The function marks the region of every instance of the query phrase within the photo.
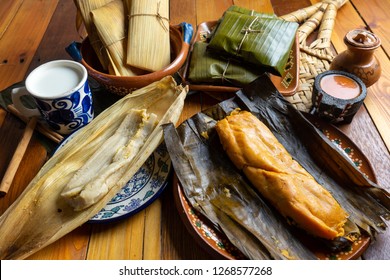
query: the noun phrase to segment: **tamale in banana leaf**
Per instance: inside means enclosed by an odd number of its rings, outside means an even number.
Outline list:
[[[170,75],[160,80],[136,91],[119,100],[101,113],[89,124],[75,134],[73,138],[49,159],[30,183],[25,190],[0,218],[0,259],[22,259],[45,247],[86,222],[103,208],[115,195],[134,175],[153,151],[158,147],[163,140],[162,124],[169,122],[176,123],[180,116],[188,89],[177,85],[175,81]],[[131,141],[140,139],[132,133],[126,133],[131,137],[121,140],[121,126],[124,121],[131,125],[134,118],[129,114],[132,110],[141,111],[145,110],[148,115],[156,115],[156,125],[142,140],[134,154],[128,157],[133,146]],[[96,179],[90,178],[91,174],[99,176],[105,173],[106,180],[96,192],[103,192],[98,194],[97,201],[93,201],[84,209],[77,209],[62,196],[72,190],[66,188],[71,181],[76,187],[92,183]],[[117,140],[128,144],[119,148],[114,146]],[[92,168],[84,179],[83,173],[76,173],[84,168],[85,172]],[[137,118],[140,113],[136,112],[133,117]],[[106,150],[100,153],[102,148],[115,150]],[[119,160],[115,157],[121,153]],[[126,121],[128,115],[132,118]],[[90,161],[95,158],[98,162]]]
[[[194,43],[193,48],[191,52],[190,63],[188,71],[188,80],[195,84],[209,83],[217,85],[225,85],[242,86],[252,82],[262,74],[264,73],[264,69],[260,66],[255,66],[247,64],[244,64],[230,57],[224,57],[215,53],[214,53],[207,48],[208,44],[204,42],[199,41]]]
[[[218,145],[219,140],[215,130],[215,120],[204,114],[200,113],[185,122],[176,129],[172,124],[164,127],[165,142],[177,175],[183,187],[184,192],[194,208],[207,217],[215,226],[226,234],[231,242],[245,255],[251,259],[315,259],[314,254],[300,243],[290,231],[286,221],[280,217],[276,212],[271,210],[249,185],[245,178],[238,173],[236,168],[231,163],[220,145]]]
[[[240,109],[250,111],[269,128],[278,140],[292,156],[299,163],[314,177],[316,181],[329,191],[349,215],[349,220],[345,229],[348,233],[361,232],[369,235],[374,241],[378,233],[384,233],[387,227],[384,221],[390,219],[389,196],[388,192],[371,181],[359,170],[345,154],[341,151],[320,131],[278,93],[268,76],[262,75],[259,79],[237,92],[235,98],[222,102],[201,113],[203,118],[207,120],[207,134],[203,123],[198,121],[199,116],[193,117],[176,130],[181,140],[181,148],[176,144],[175,149],[183,149],[179,152],[168,148],[171,155],[173,165],[185,192],[186,196],[195,208],[204,213],[200,201],[206,205],[209,198],[207,211],[217,208],[215,197],[206,196],[211,193],[209,182],[213,182],[214,186],[225,185],[224,177],[231,178],[241,175],[240,171],[229,166],[219,143],[214,142],[214,136],[210,131],[214,123],[230,114],[233,110]],[[338,250],[340,244],[344,245],[344,239],[338,239],[323,243],[323,239],[315,237],[315,241]],[[238,216],[230,213],[239,205],[231,203],[217,209],[222,210],[229,218]],[[218,229],[227,230],[219,224],[223,219],[213,219],[213,215],[208,213],[207,217],[215,223]],[[209,162],[217,162],[214,169],[208,167],[214,164]],[[252,213],[250,208],[247,203],[247,212]],[[296,243],[296,237],[289,242]],[[240,251],[245,244],[239,244]],[[167,132],[165,127],[164,132],[167,140]],[[169,136],[175,134],[170,131]],[[244,252],[251,249],[245,248]],[[219,156],[222,160],[218,161]]]
[[[262,13],[239,6],[235,5],[231,5],[226,11],[227,12],[235,12],[240,14],[244,14],[253,16],[253,15],[257,16],[261,18],[276,18],[278,17],[274,14]],[[216,27],[217,27],[222,20],[223,19],[223,15],[218,21],[216,25]],[[213,31],[210,35],[210,39],[212,37],[214,33],[217,28],[213,28],[215,29]]]
[[[262,18],[276,18],[278,17],[274,14],[271,14],[258,12],[254,10],[248,9],[247,8],[235,5],[231,5],[226,11],[239,13],[254,16],[252,15],[258,16]]]
[[[236,93],[245,105],[241,105],[256,115],[271,131],[293,157],[298,162],[316,179],[318,183],[331,192],[336,199],[347,212],[351,221],[373,237],[379,232],[383,232],[387,227],[382,219],[388,220],[390,216],[390,196],[388,192],[367,178],[342,151],[337,148],[332,142],[276,91],[273,85],[265,81],[269,79],[260,78],[251,85]]]
[[[276,18],[254,16],[233,12],[226,11],[213,35],[209,44],[210,48],[220,51],[242,59],[247,62],[268,67],[270,72],[279,76],[283,75],[285,66],[289,57],[292,46],[295,39],[298,24],[294,22],[289,22]]]

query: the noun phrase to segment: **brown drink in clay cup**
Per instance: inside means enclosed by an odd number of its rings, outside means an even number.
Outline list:
[[[331,123],[343,124],[347,123],[351,123],[352,119],[363,103],[367,93],[367,90],[365,85],[360,78],[350,73],[342,71],[329,70],[317,75],[315,79],[312,98],[313,107],[311,113],[317,115],[321,118]]]

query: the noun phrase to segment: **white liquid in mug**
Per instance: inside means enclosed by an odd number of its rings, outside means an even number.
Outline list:
[[[57,65],[51,65],[51,67],[44,67],[34,72],[28,80],[28,88],[32,94],[38,97],[44,98],[48,98],[61,97],[67,95],[72,91],[78,89],[76,88],[83,79],[83,74],[80,69],[74,68],[70,65],[59,64]]]

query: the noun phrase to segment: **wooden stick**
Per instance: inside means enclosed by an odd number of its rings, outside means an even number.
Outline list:
[[[51,130],[47,127],[44,125],[40,123],[38,123],[36,127],[37,131],[38,131],[49,139],[57,143],[59,143],[63,140],[63,136],[60,134],[56,132]],[[21,114],[16,108],[13,104],[9,105],[7,107],[8,111],[26,123],[28,123],[28,118]]]
[[[8,191],[12,183],[14,177],[26,150],[34,131],[37,122],[37,118],[33,117],[28,122],[23,134],[22,138],[19,143],[11,160],[5,173],[0,185],[0,196],[4,196]]]

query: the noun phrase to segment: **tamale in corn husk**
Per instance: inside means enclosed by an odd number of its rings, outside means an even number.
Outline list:
[[[92,19],[91,13],[92,11],[105,5],[113,0],[73,0],[78,10],[82,17],[86,30],[88,34],[88,38],[103,68],[103,69],[107,70],[110,62],[106,51],[99,37],[95,26]]]
[[[202,84],[202,83],[219,85],[242,86],[248,84],[256,79],[265,71],[261,66],[255,66],[242,63],[230,57],[224,57],[214,53],[207,48],[208,44],[204,42],[199,41],[194,44],[191,52],[189,69],[188,70],[188,80],[194,84]]]
[[[209,46],[211,48],[231,55],[239,58],[247,62],[268,67],[272,73],[281,76],[285,72],[284,68],[288,60],[298,27],[298,24],[294,22],[289,22],[276,18],[267,18],[226,11],[222,20],[215,31],[213,36],[210,41]]]
[[[169,122],[176,123],[180,116],[188,89],[177,85],[172,76],[167,76],[160,81],[155,82],[124,97],[98,115],[92,122],[82,129],[48,160],[25,190],[0,218],[0,259],[22,259],[55,241],[84,223],[100,211],[133,176],[149,156],[160,144],[163,140],[162,124]],[[152,128],[142,128],[143,124],[152,124]],[[78,172],[78,169],[88,173]],[[99,189],[99,182],[103,182]]]
[[[127,65],[126,61],[127,41],[127,30],[125,26],[125,8],[122,0],[115,0],[91,12],[92,19],[97,31],[98,35],[109,55],[110,62],[113,66],[115,74],[119,76],[133,76],[142,74],[146,72]]]
[[[341,253],[344,245],[349,252],[351,243],[355,237],[363,234],[375,239],[378,233],[382,233],[388,228],[384,220],[390,220],[390,197],[388,193],[366,177],[341,150],[287,101],[278,92],[267,75],[262,76],[236,93],[234,98],[220,103],[196,115],[178,127],[164,128],[164,134],[173,165],[187,199],[196,210],[203,214],[215,224],[216,229],[224,232],[231,242],[249,258],[253,258],[254,254],[251,249],[254,243],[253,236],[257,233],[282,240],[281,244],[295,245],[302,240],[304,246],[316,244],[316,250],[327,252],[331,249]],[[345,236],[331,240],[327,240],[309,235],[302,231],[295,231],[287,219],[272,212],[276,220],[280,219],[282,229],[277,228],[273,236],[272,230],[276,226],[275,222],[258,213],[261,203],[251,201],[256,197],[247,194],[246,185],[242,183],[242,174],[227,157],[213,129],[216,122],[224,118],[239,108],[249,111],[265,124],[296,161],[312,175],[315,180],[331,193],[336,200],[349,215],[348,220],[344,227]],[[255,226],[256,219],[260,220],[264,225]],[[288,237],[285,230],[296,232]],[[263,249],[267,248],[265,241],[257,239],[264,245]],[[287,252],[297,254],[294,248]],[[234,233],[240,231],[239,239]],[[274,210],[266,201],[262,202]]]
[[[127,60],[127,64],[135,67],[149,71],[158,71],[170,64],[171,60],[170,53],[169,11],[169,0],[127,0],[127,4],[129,11],[128,38]]]

